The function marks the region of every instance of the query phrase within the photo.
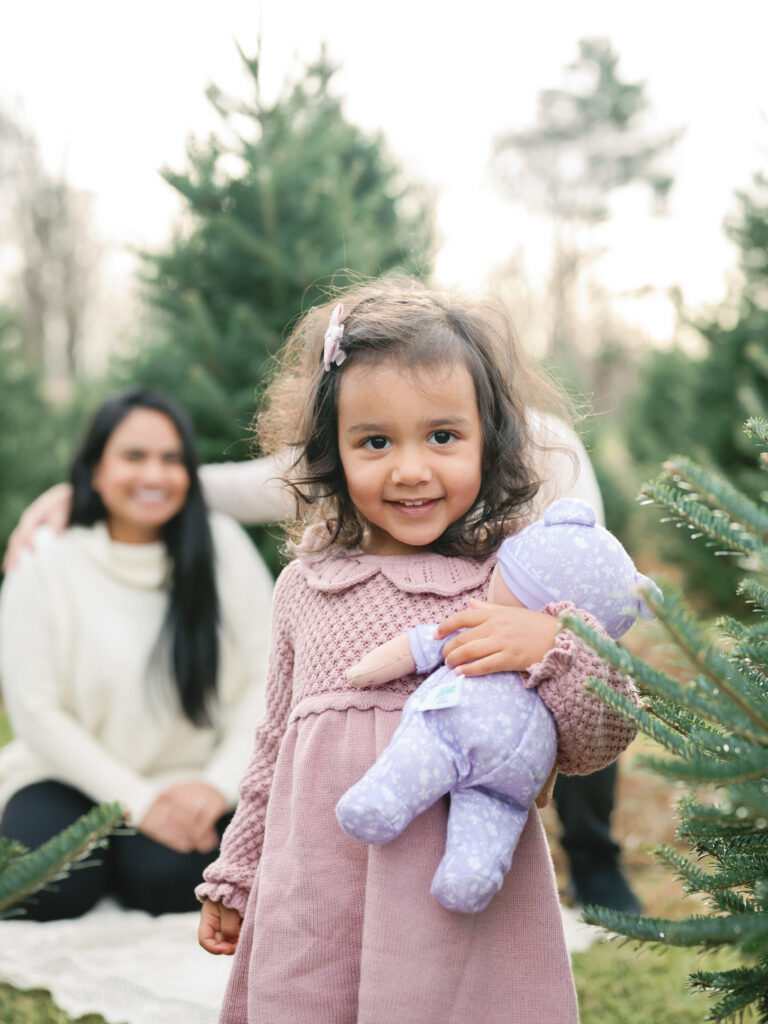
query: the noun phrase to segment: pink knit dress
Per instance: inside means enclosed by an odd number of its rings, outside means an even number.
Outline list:
[[[375,645],[422,621],[438,621],[486,593],[494,559],[478,562],[430,554],[382,557],[351,552],[294,561],[283,571],[276,586],[266,716],[257,726],[254,752],[242,780],[239,808],[224,837],[220,856],[207,870],[198,894],[241,911],[244,921],[220,1020],[222,1024],[512,1024],[574,1024],[578,1013],[550,855],[538,814],[532,810],[502,889],[483,912],[465,915],[446,911],[429,893],[430,881],[445,848],[446,804],[440,800],[388,844],[373,848],[345,835],[333,812],[338,799],[369,767],[389,741],[399,721],[401,708],[421,678],[411,674],[383,687],[357,690],[347,686],[344,672]],[[634,692],[631,682],[613,671],[567,632],[530,675],[556,719],[559,735],[558,767],[570,773],[587,773],[610,763],[632,739],[634,731],[582,688],[583,680],[594,674],[628,695]]]

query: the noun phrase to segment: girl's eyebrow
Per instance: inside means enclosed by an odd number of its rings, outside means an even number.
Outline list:
[[[436,429],[441,426],[467,426],[470,422],[469,418],[457,414],[437,417],[424,421],[423,426],[430,429]],[[350,425],[345,432],[349,434],[360,433],[381,433],[391,428],[391,422],[387,421],[381,421],[377,423],[359,423]]]
[[[427,422],[425,426],[432,427],[436,427],[444,425],[451,426],[467,426],[471,421],[466,417],[457,414],[455,415],[448,415],[441,417],[435,418]]]
[[[350,425],[346,431],[347,434],[360,433],[379,433],[388,428],[381,423],[360,423]]]

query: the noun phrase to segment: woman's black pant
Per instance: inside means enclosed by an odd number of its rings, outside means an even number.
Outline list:
[[[87,859],[87,866],[77,866],[63,879],[37,894],[24,905],[26,918],[41,921],[77,917],[91,909],[103,895],[112,895],[126,906],[155,914],[193,910],[199,906],[193,889],[202,879],[202,870],[216,857],[216,850],[203,854],[197,852],[179,853],[137,832],[110,837],[106,848],[94,850]],[[0,824],[0,835],[17,840],[30,849],[34,849],[70,825],[95,806],[94,802],[72,787],[53,781],[44,781],[22,788],[8,802]],[[231,818],[228,813],[216,823],[220,836]]]

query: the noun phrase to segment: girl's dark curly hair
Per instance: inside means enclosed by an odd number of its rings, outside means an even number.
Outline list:
[[[292,447],[295,457],[286,481],[296,497],[296,519],[291,532],[294,549],[306,526],[323,522],[328,533],[320,547],[336,544],[351,548],[363,542],[366,525],[350,500],[339,452],[337,434],[337,406],[341,376],[352,367],[391,361],[405,372],[429,370],[438,366],[466,365],[474,382],[483,434],[483,470],[480,490],[472,507],[431,545],[431,550],[446,555],[480,558],[493,552],[505,536],[519,528],[540,485],[531,463],[536,444],[530,434],[529,411],[536,408],[562,411],[564,404],[553,384],[522,355],[508,316],[489,303],[460,301],[410,280],[389,279],[352,288],[299,318],[281,354],[279,369],[265,393],[265,404],[258,420],[258,439],[263,452],[277,452]],[[324,336],[333,308],[340,300],[344,305],[342,346],[346,359],[326,372],[323,365]]]

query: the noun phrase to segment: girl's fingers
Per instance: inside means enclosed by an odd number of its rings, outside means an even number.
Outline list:
[[[453,614],[444,620],[438,625],[435,636],[439,639],[451,633],[460,629],[472,628],[483,623],[487,617],[481,609],[469,608]]]
[[[198,942],[206,951],[215,955],[230,955],[234,953],[237,945],[240,930],[241,920],[239,913],[220,904],[216,904],[206,901],[201,910],[201,917],[198,930]]]
[[[485,657],[478,658],[461,667],[461,674],[468,677],[472,677],[506,671],[502,663],[502,657],[499,653],[495,652]]]
[[[490,638],[479,638],[463,644],[445,656],[445,662],[448,667],[455,669],[459,666],[463,667],[467,664],[488,656],[497,650],[497,645],[493,644]]]

